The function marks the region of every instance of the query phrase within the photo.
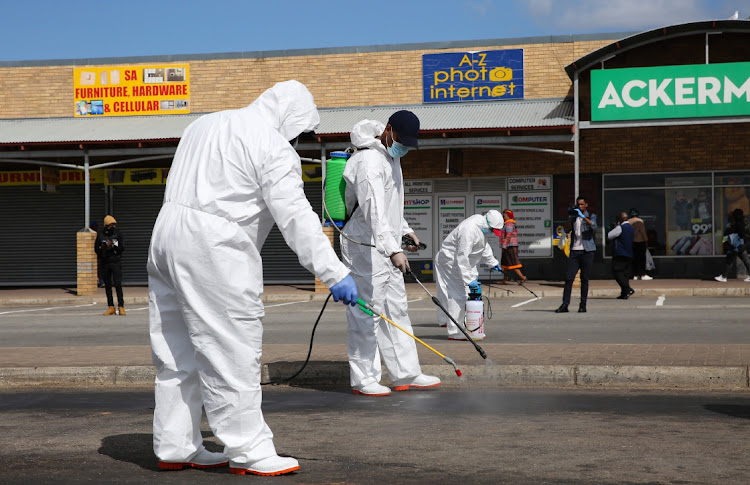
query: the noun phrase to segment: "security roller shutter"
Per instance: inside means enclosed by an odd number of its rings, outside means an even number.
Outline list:
[[[109,187],[113,192],[111,214],[117,221],[117,225],[122,233],[125,245],[125,250],[122,257],[123,285],[147,285],[148,281],[146,264],[148,257],[148,251],[153,227],[162,205],[165,185],[151,185],[135,186],[123,185]]]
[[[164,186],[117,186],[109,188],[113,191],[113,206],[111,213],[116,218],[126,244],[126,250],[122,258],[123,276],[123,285],[147,285],[147,274],[146,265],[148,254],[148,248],[154,224],[163,201]],[[264,265],[264,284],[311,284],[315,281],[313,275],[300,265],[296,255],[287,245],[275,224],[266,241],[261,253]],[[306,194],[314,209],[319,215],[322,198],[321,183],[305,183]]]
[[[84,185],[60,185],[57,193],[44,193],[36,186],[0,187],[0,286],[40,286],[49,285],[76,286],[77,279],[76,233],[85,226]],[[91,218],[102,224],[104,201],[103,185],[91,185]]]
[[[261,251],[261,256],[263,260],[264,278],[264,284],[314,284],[314,276],[299,264],[298,257],[288,246],[276,225],[274,225]],[[313,209],[320,219],[322,200],[322,186],[320,182],[310,182],[304,184],[305,193]]]

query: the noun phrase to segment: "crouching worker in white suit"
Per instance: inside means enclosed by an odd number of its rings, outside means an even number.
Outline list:
[[[148,257],[150,331],[153,359],[156,368],[154,426],[154,448],[161,469],[204,468],[228,465],[234,474],[280,475],[300,469],[296,459],[278,456],[261,411],[260,363],[264,315],[261,249],[274,221],[303,266],[322,280],[330,288],[335,300],[356,305],[357,289],[347,269],[338,259],[303,191],[300,160],[290,142],[304,132],[316,129],[320,119],[311,93],[298,81],[286,81],[267,90],[248,107],[205,115],[187,127],[175,154],[166,187],[164,202],[154,227]],[[211,453],[204,448],[200,425],[203,407],[213,434],[225,445],[224,453]]]
[[[377,313],[384,315],[409,332],[413,333],[407,310],[407,301],[403,273],[408,269],[408,260],[401,248],[402,235],[410,235],[418,246],[419,240],[403,218],[404,196],[400,158],[407,154],[409,147],[418,147],[419,119],[410,111],[398,111],[391,116],[386,126],[377,121],[364,120],[355,125],[351,134],[351,141],[359,150],[347,161],[343,176],[346,182],[345,196],[347,212],[352,215],[342,232],[351,239],[341,238],[342,259],[351,271],[359,290],[360,298],[371,304]],[[348,335],[348,354],[350,366],[350,380],[354,393],[372,396],[387,396],[392,391],[379,383],[381,378],[381,353],[395,391],[402,391],[440,386],[440,379],[422,374],[415,343],[411,337],[377,316],[370,316],[355,308],[347,307]],[[411,246],[407,250],[416,251],[419,247]],[[367,246],[356,243],[352,240],[372,245]]]
[[[493,271],[503,272],[484,235],[503,228],[504,221],[501,213],[495,210],[490,210],[484,215],[473,215],[461,222],[444,240],[439,251],[434,258],[434,267],[438,299],[454,320],[460,324],[464,323],[466,302],[468,297],[467,286],[471,286],[478,278],[477,264],[486,263]],[[464,335],[441,309],[437,308],[438,322],[447,329],[449,340],[467,340]]]

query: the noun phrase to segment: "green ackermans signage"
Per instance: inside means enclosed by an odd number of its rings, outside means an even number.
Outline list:
[[[591,121],[598,121],[709,117],[750,115],[750,62],[697,65],[686,65],[644,68],[592,70],[591,75]]]

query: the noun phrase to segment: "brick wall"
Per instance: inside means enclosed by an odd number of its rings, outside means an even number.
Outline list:
[[[650,127],[641,127],[617,129],[597,129],[581,130],[581,156],[580,160],[582,173],[616,173],[717,170],[747,170],[750,166],[750,124],[741,123],[737,124],[720,124]]]
[[[275,82],[296,78],[308,86],[320,107],[366,106],[374,105],[417,104],[422,103],[422,55],[432,53],[524,48],[525,66],[525,97],[531,99],[572,96],[571,82],[563,69],[566,65],[589,52],[612,42],[612,40],[546,43],[442,49],[423,49],[396,51],[348,53],[302,56],[232,59],[199,60],[180,62],[147,62],[142,65],[171,65],[190,64],[190,100],[192,113],[208,112],[245,106]],[[73,68],[87,65],[62,66],[0,67],[0,118],[73,117]],[[115,65],[141,65],[127,62]]]
[[[97,257],[94,248],[96,236],[96,232],[76,232],[77,246],[77,295],[82,296],[93,295],[97,293]]]

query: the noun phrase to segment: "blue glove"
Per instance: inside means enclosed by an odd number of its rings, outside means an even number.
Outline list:
[[[479,283],[478,279],[475,278],[473,281],[468,284],[468,286],[471,290],[475,290],[479,288]]]
[[[358,297],[358,291],[355,283],[353,279],[349,274],[346,277],[331,287],[330,290],[335,302],[342,300],[344,304],[351,304],[351,306],[356,306]]]
[[[499,264],[491,268],[492,271],[495,271],[501,273],[503,273],[503,271]]]
[[[582,213],[580,209],[575,209],[575,210],[578,215],[578,217],[583,218],[585,217],[583,213]]]

